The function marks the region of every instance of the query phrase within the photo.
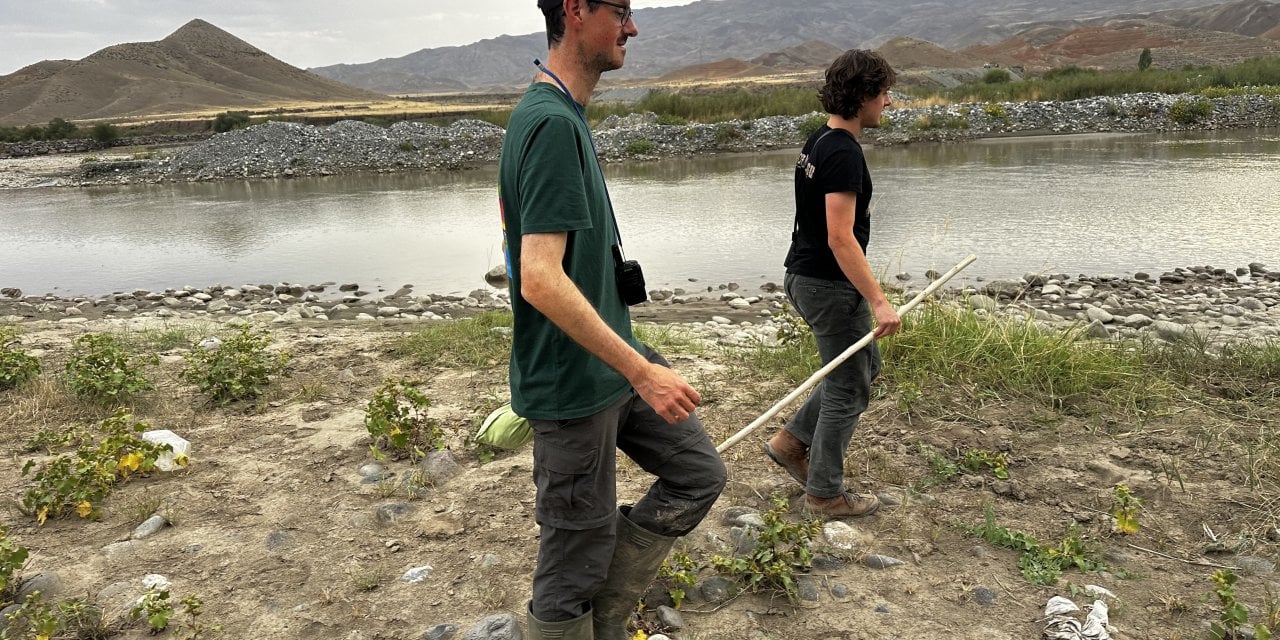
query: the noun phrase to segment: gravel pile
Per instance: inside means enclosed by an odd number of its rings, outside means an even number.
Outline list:
[[[343,121],[324,127],[282,122],[271,122],[222,134],[186,149],[147,168],[145,174],[155,177],[183,180],[204,180],[227,178],[329,175],[354,171],[411,169],[450,170],[497,161],[504,129],[481,121],[461,120],[446,128],[426,124],[402,122],[387,129],[357,121]]]
[[[163,158],[127,165],[108,163],[76,176],[79,184],[210,180],[234,178],[273,178],[335,174],[359,171],[454,170],[497,162],[504,132],[502,128],[481,121],[463,120],[446,127],[404,121],[386,129],[357,121],[344,121],[325,127],[273,121],[220,135]],[[874,145],[933,141],[958,141],[990,136],[1047,133],[1138,132],[1280,126],[1280,97],[1253,95],[1209,99],[1197,96],[1144,93],[1061,102],[972,103],[912,108],[896,108],[886,113],[887,126],[866,131],[865,140]],[[821,122],[825,114],[778,116],[713,124],[661,124],[654,113],[608,118],[596,127],[596,148],[605,162],[798,147],[803,141],[805,129]]]

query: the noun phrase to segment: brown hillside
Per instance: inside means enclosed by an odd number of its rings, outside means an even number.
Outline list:
[[[1189,9],[1165,11],[1150,14],[1149,20],[1173,26],[1227,32],[1245,36],[1258,37],[1280,26],[1280,4],[1258,0],[1241,0],[1241,1]]]
[[[1275,40],[1280,40],[1280,25],[1277,26],[1262,34],[1260,37]]]
[[[746,61],[735,59],[726,59],[714,62],[688,66],[675,70],[657,78],[656,82],[698,82],[722,80],[770,73],[767,68]]]
[[[812,41],[803,44],[787,48],[777,52],[766,53],[750,60],[752,63],[775,70],[805,70],[819,68],[825,68],[837,57],[842,54],[845,50],[826,42],[818,41]]]
[[[926,41],[907,37],[898,37],[885,42],[877,51],[896,69],[933,68],[962,68],[976,66],[971,59]]]
[[[203,20],[193,20],[161,41],[115,45],[99,51],[79,61],[39,62],[0,80],[0,124],[12,125],[46,121],[52,118],[93,119],[229,108],[250,108],[288,101],[351,101],[384,99],[380,95],[320,77],[287,64]]]
[[[1177,27],[1144,20],[1112,20],[1103,25],[1069,29],[1058,26],[1038,26],[1030,28],[997,44],[968,47],[959,53],[979,61],[1003,64],[1019,64],[1034,68],[1048,68],[1069,65],[1116,69],[1133,67],[1142,49],[1150,48],[1154,56],[1154,65],[1161,67],[1178,67],[1189,64],[1204,65],[1232,64],[1249,58],[1280,54],[1280,46],[1273,40],[1218,31]]]

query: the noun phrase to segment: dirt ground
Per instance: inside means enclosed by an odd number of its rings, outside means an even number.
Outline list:
[[[174,600],[197,594],[204,602],[204,622],[221,625],[224,638],[409,639],[446,622],[464,631],[489,614],[509,612],[523,620],[537,543],[529,447],[482,463],[468,439],[474,421],[507,396],[504,362],[476,370],[424,370],[387,351],[388,344],[421,325],[380,323],[365,325],[287,325],[271,327],[277,345],[293,353],[294,371],[259,402],[211,407],[176,375],[183,365],[180,349],[163,352],[151,376],[158,386],[135,403],[135,415],[155,427],[171,429],[194,443],[188,470],[130,480],[108,499],[101,522],[63,517],[40,526],[10,504],[3,515],[12,537],[33,551],[23,576],[54,570],[62,579],[61,598],[88,597],[119,613],[122,592],[140,593],[143,575],[159,573],[172,580]],[[723,604],[687,601],[677,639],[741,639],[1040,638],[1044,603],[1053,595],[1075,596],[1073,586],[1100,585],[1117,594],[1110,613],[1115,638],[1203,638],[1202,622],[1220,616],[1210,577],[1215,565],[1242,567],[1238,554],[1275,558],[1272,484],[1256,453],[1228,444],[1234,431],[1278,423],[1272,418],[1233,417],[1194,402],[1138,423],[996,401],[956,407],[926,394],[908,414],[897,391],[882,386],[847,455],[848,482],[901,500],[871,517],[849,521],[861,545],[831,554],[850,563],[814,572],[820,582],[818,601],[794,605],[772,593],[745,593]],[[388,376],[421,380],[464,473],[420,496],[388,495],[389,484],[363,484],[357,469],[372,461],[363,422],[365,404]],[[87,331],[139,331],[140,327],[99,321],[77,326],[37,323],[24,325],[23,347],[41,357],[45,373],[32,387],[0,393],[0,492],[16,501],[26,485],[19,469],[32,455],[22,445],[34,432],[102,418],[70,397],[57,378],[73,338]],[[780,382],[759,383],[713,348],[695,356],[667,351],[672,362],[705,396],[699,413],[716,443],[747,424],[788,391]],[[777,419],[725,454],[731,482],[710,516],[683,544],[703,564],[731,538],[723,513],[740,505],[766,511],[775,492],[789,499],[796,519],[801,491],[761,454],[761,443],[782,422]],[[980,524],[989,501],[999,524],[1055,542],[1073,522],[1102,547],[1110,572],[1066,571],[1056,587],[1033,586],[1019,573],[1016,554],[966,534],[963,526]],[[1010,480],[968,473],[919,493],[905,489],[933,474],[917,444],[945,452],[985,449],[1010,456]],[[1235,588],[1255,622],[1276,621],[1267,594],[1280,592],[1266,566],[1255,567]],[[1124,481],[1144,502],[1138,534],[1116,535],[1109,515],[1115,483]],[[152,537],[124,544],[150,501],[159,501],[173,524]],[[620,461],[620,499],[638,498],[650,480],[625,458]],[[903,559],[906,564],[878,571],[858,562],[867,552]],[[433,571],[416,585],[399,580],[407,570],[428,564]],[[1205,554],[1212,534],[1231,553]],[[145,629],[133,624],[117,637],[145,638]],[[386,464],[404,476],[408,462]]]

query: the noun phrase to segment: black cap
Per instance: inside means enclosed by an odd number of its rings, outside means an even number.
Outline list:
[[[563,0],[538,0],[538,7],[544,12],[548,10],[556,8],[562,5]]]

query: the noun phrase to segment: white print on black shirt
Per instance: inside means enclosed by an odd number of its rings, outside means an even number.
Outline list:
[[[817,168],[809,161],[809,154],[801,153],[797,162],[797,168],[803,169],[804,172],[807,179],[812,179]]]

